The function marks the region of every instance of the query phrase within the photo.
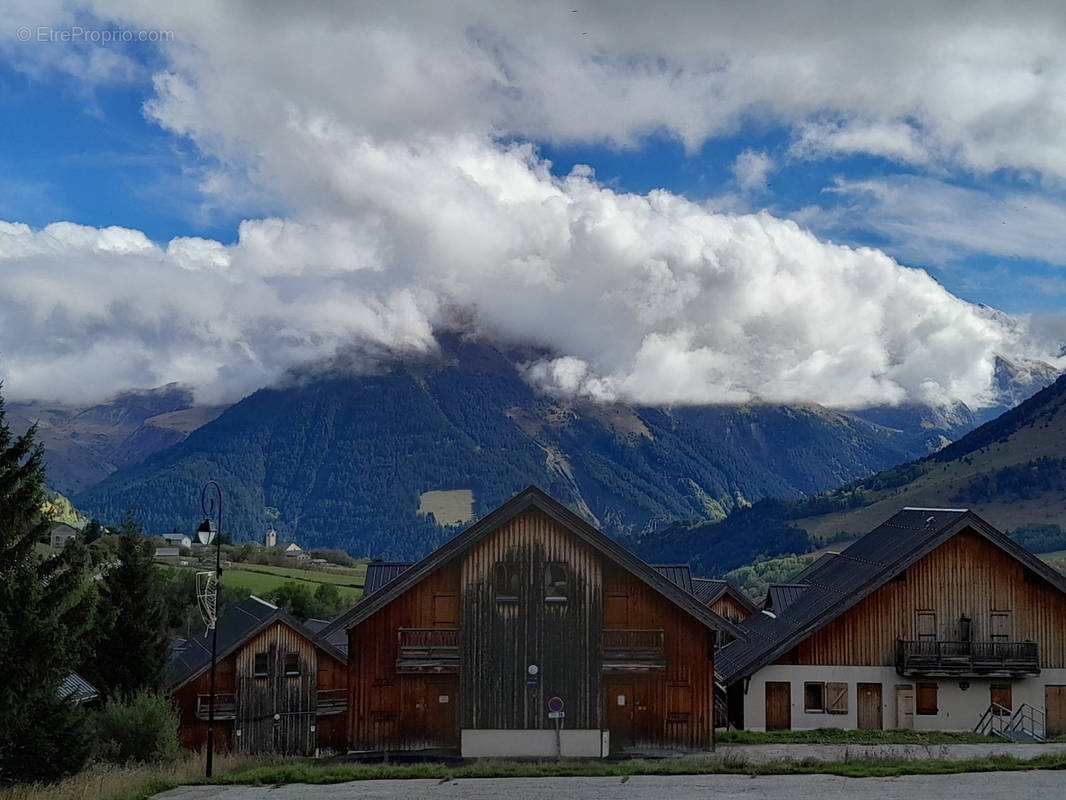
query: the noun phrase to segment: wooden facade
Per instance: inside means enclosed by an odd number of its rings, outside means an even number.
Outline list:
[[[346,748],[348,694],[346,662],[339,655],[316,644],[308,632],[283,619],[267,618],[266,623],[250,630],[246,636],[221,648],[216,668],[215,717],[215,748],[219,751],[312,755],[321,750],[341,750]],[[179,715],[179,737],[183,748],[198,749],[206,746],[210,697],[209,662],[170,691]]]
[[[555,731],[557,720],[548,716],[547,699],[557,696],[565,701],[565,729],[580,731],[609,730],[613,750],[631,746],[703,749],[713,745],[714,628],[707,622],[719,619],[641,562],[648,575],[638,576],[588,539],[601,533],[581,534],[538,505],[544,496],[536,492],[536,501],[479,533],[466,547],[446,547],[426,559],[426,575],[417,564],[404,574],[410,581],[347,629],[349,638],[350,748],[358,750],[457,749],[461,731]]]
[[[984,537],[966,529],[952,537],[824,627],[803,641],[775,663],[805,665],[895,666],[897,640],[959,641],[965,638],[973,642],[1034,642],[1041,668],[1066,668],[1066,596]]]
[[[750,608],[742,603],[735,597],[731,593],[727,592],[710,605],[711,610],[726,619],[737,623],[741,622],[749,616],[751,612]]]

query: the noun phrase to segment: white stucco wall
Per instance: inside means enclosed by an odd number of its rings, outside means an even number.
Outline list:
[[[857,683],[880,683],[882,687],[882,716],[884,728],[912,727],[919,730],[967,731],[974,728],[989,705],[991,684],[1011,684],[1013,708],[1017,709],[1023,702],[1042,710],[1045,702],[1044,689],[1046,685],[1066,685],[1066,669],[1044,669],[1038,677],[1011,680],[1006,678],[966,678],[969,685],[966,691],[960,688],[960,679],[910,679],[900,676],[893,667],[794,666],[772,665],[760,670],[751,680],[744,698],[744,727],[749,730],[765,731],[765,683],[784,680],[791,684],[791,726],[793,730],[806,730],[824,727],[855,729],[857,725]],[[809,713],[804,711],[804,685],[807,681],[848,683],[848,709],[847,714]],[[934,715],[914,715],[911,727],[897,719],[897,686],[915,687],[917,682],[938,684],[938,713]]]

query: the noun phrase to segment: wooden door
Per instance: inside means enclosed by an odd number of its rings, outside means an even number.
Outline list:
[[[1046,736],[1050,738],[1066,734],[1066,685],[1049,685],[1045,687]]]
[[[634,745],[634,714],[635,700],[632,682],[616,681],[612,680],[605,683],[604,718],[610,734],[610,753],[615,754]]]
[[[914,727],[914,708],[915,698],[913,686],[898,686],[896,690],[896,727],[899,729],[912,730]]]
[[[425,737],[434,745],[443,748],[457,748],[459,744],[459,734],[457,710],[458,702],[458,675],[441,675],[427,678],[425,696]]]
[[[991,684],[990,689],[990,703],[1003,707],[1006,711],[995,710],[995,713],[1008,717],[1013,708],[1012,701],[1012,688],[1011,684]]]
[[[765,690],[766,730],[791,730],[791,682],[766,682]]]
[[[857,683],[857,728],[862,729],[879,730],[883,729],[883,718],[882,685],[878,683]]]

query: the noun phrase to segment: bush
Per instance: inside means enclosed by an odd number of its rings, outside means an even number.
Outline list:
[[[177,733],[179,724],[177,712],[166,697],[149,693],[140,693],[128,702],[109,702],[99,713],[97,723],[98,757],[114,763],[123,764],[134,762],[146,763],[159,762],[172,762],[180,756],[180,744]]]

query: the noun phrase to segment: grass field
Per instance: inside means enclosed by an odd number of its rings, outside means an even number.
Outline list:
[[[303,583],[313,590],[323,583],[336,585],[342,596],[350,602],[357,602],[362,596],[366,570],[365,563],[352,568],[335,567],[328,570],[310,570],[254,564],[235,563],[223,571],[223,584],[239,588],[259,596],[266,594],[288,582]]]

